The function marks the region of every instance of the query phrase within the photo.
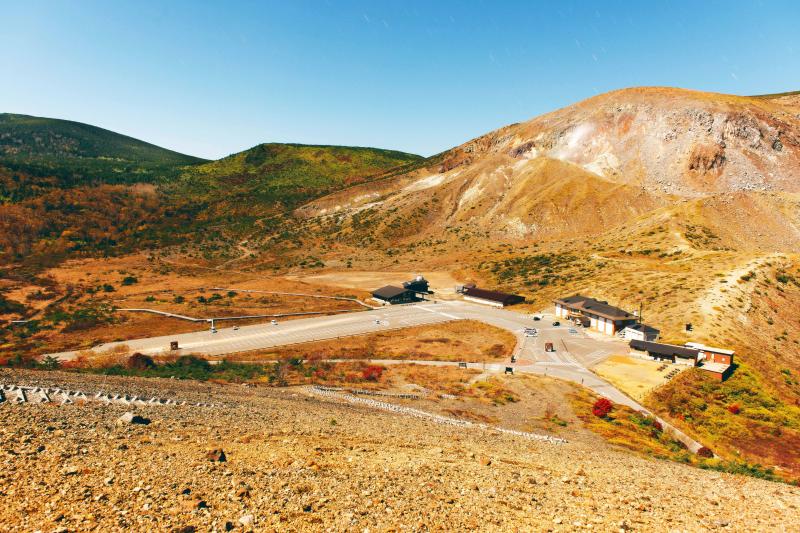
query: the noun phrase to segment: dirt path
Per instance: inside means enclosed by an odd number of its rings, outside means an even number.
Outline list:
[[[730,313],[730,306],[738,307],[731,302],[741,297],[744,301],[744,312],[750,307],[750,292],[746,283],[740,283],[742,277],[751,272],[756,272],[767,263],[773,261],[780,261],[786,259],[786,254],[777,253],[763,256],[753,259],[740,266],[729,271],[724,277],[720,278],[697,299],[697,306],[700,310],[703,321],[698,331],[709,332],[709,326],[713,326],[713,321],[720,313]],[[746,322],[746,316],[742,313],[741,319]]]

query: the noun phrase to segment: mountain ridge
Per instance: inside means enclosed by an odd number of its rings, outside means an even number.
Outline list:
[[[74,254],[119,253],[174,244],[183,240],[197,245],[205,239],[238,238],[248,233],[261,218],[280,217],[285,211],[346,184],[364,182],[393,169],[423,159],[419,156],[389,150],[360,147],[264,143],[214,162],[183,155],[137,139],[83,123],[22,115],[0,114],[0,255],[4,260],[57,261]]]

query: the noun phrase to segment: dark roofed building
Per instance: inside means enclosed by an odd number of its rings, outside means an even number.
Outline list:
[[[503,307],[525,302],[525,298],[522,296],[495,291],[466,286],[463,290],[464,299],[466,300],[498,307]]]
[[[577,294],[573,296],[554,300],[556,316],[569,320],[584,320],[580,317],[587,317],[591,328],[610,335],[614,335],[629,325],[635,324],[639,321],[636,316],[622,309],[611,305],[607,302]]]
[[[404,288],[389,285],[373,291],[372,296],[374,299],[393,304],[411,303],[419,300],[415,292],[415,291]]]
[[[412,281],[403,282],[403,287],[409,290],[411,290],[419,294],[433,294],[429,287],[429,282],[421,275],[417,275]]]
[[[699,354],[699,350],[683,346],[636,340],[631,340],[630,345],[631,349],[642,352],[645,352],[654,359],[667,360],[674,363],[679,362],[696,366]]]

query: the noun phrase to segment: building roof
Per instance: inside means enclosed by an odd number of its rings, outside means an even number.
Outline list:
[[[703,351],[706,351],[726,355],[734,355],[735,352],[733,350],[711,347],[705,345],[700,343],[692,342],[686,342],[685,346]]]
[[[634,319],[634,315],[617,307],[608,304],[607,302],[577,294],[572,296],[555,300],[555,303],[561,304],[569,308],[576,309],[608,318],[614,320]]]
[[[630,329],[643,332],[644,333],[659,333],[659,330],[651,326],[640,323],[633,324],[629,325],[624,329]]]
[[[389,285],[378,289],[372,292],[372,296],[383,299],[390,299],[404,294],[408,292],[413,292],[407,289],[399,287]]]
[[[731,366],[726,364],[721,363],[709,362],[703,362],[701,369],[707,371],[722,374],[727,371]]]
[[[472,297],[502,303],[508,303],[511,301],[524,301],[524,297],[517,295],[505,293],[497,291],[482,289],[475,287],[465,287],[463,294]]]
[[[403,287],[412,290],[419,292],[431,292],[429,289],[429,282],[421,275],[417,275],[413,280],[407,281],[402,283]]]
[[[670,357],[673,356],[684,358],[691,358],[696,359],[700,350],[681,346],[646,341],[634,340],[630,340],[630,346],[631,348],[651,353]]]

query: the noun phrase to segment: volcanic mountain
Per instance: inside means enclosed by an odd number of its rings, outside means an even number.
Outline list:
[[[739,193],[763,193],[760,202],[772,205],[771,193],[800,193],[800,106],[796,94],[747,97],[656,87],[626,89],[603,94],[528,121],[503,127],[429,159],[425,168],[389,180],[343,191],[304,207],[298,214],[307,217],[345,211],[375,213],[375,222],[391,225],[398,216],[413,220],[412,228],[404,224],[409,236],[446,227],[458,227],[509,239],[543,239],[599,233],[661,207],[672,206],[677,202],[694,203],[692,209],[704,209],[708,197],[724,195],[735,203],[745,201]],[[797,206],[780,207],[778,217],[788,216],[786,223],[794,228]],[[432,200],[438,201],[436,210],[429,207]]]

